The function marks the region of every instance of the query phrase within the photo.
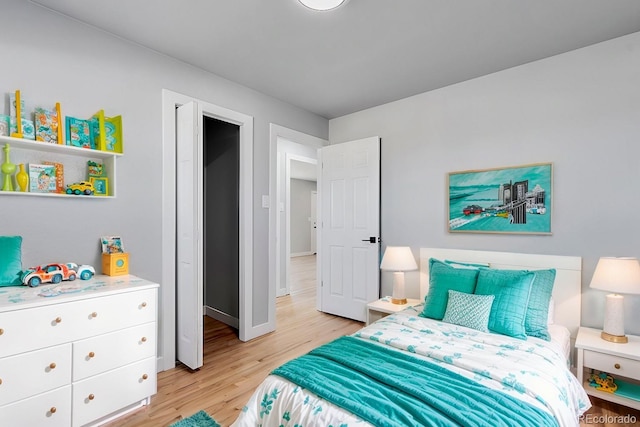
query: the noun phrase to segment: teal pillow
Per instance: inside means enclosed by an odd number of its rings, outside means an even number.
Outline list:
[[[20,285],[21,283],[20,279],[22,267],[21,258],[21,250],[22,236],[0,236],[0,286],[9,286]]]
[[[525,321],[525,329],[527,335],[550,341],[550,335],[548,331],[548,318],[550,302],[556,274],[556,269],[550,269],[546,270],[541,270],[529,271],[535,274],[535,278],[532,284]]]
[[[425,304],[421,316],[441,320],[442,320],[446,310],[448,299],[448,291],[453,290],[466,293],[473,293],[475,288],[479,269],[461,268],[456,268],[451,266],[444,262],[431,258],[429,261],[429,291],[425,298]]]
[[[491,310],[488,327],[490,331],[526,340],[525,318],[530,295],[532,282],[535,277],[535,273],[518,270],[506,270],[480,269],[475,293],[481,295],[494,295],[495,297]]]
[[[488,325],[491,309],[495,296],[493,295],[481,295],[465,293],[450,290],[448,293],[449,297],[445,314],[443,318],[443,322],[450,323],[475,329],[484,332],[488,332]]]

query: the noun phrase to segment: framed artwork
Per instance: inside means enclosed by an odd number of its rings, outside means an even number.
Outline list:
[[[108,191],[108,178],[104,177],[90,177],[90,182],[93,184],[96,196],[108,196],[109,192]]]
[[[454,172],[448,173],[448,232],[501,233],[534,234],[551,234],[552,194],[552,163],[539,163],[527,165],[490,169]]]

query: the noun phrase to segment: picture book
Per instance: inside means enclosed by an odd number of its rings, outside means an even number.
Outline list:
[[[102,253],[108,253],[106,254],[117,253],[124,253],[124,247],[120,236],[102,236],[101,239]]]
[[[65,193],[64,178],[64,168],[63,164],[54,162],[44,161],[43,164],[46,165],[50,165],[54,166],[55,170],[56,183],[55,190],[56,193],[61,193],[61,194]]]
[[[51,165],[37,164],[29,164],[28,168],[29,172],[29,192],[50,193],[56,192],[56,175],[55,166]]]
[[[20,91],[19,90],[9,94],[10,108],[10,117],[16,118],[18,114],[18,110],[20,111],[20,115],[22,118],[26,118],[26,114],[24,102],[20,95]],[[19,104],[20,108],[17,108]]]
[[[102,177],[104,173],[104,168],[102,163],[98,163],[90,160],[88,162],[88,176],[89,178],[94,177]]]
[[[58,132],[59,120],[57,110],[49,110],[42,108],[36,108],[34,112],[35,132],[35,136],[37,141],[56,144],[58,143]]]
[[[23,118],[21,120],[22,134],[22,138],[31,140],[35,140],[35,130],[33,121]],[[12,116],[10,119],[10,134],[18,133],[18,128],[16,118]]]
[[[6,115],[0,115],[0,136],[9,136],[10,134],[10,117]]]
[[[91,149],[95,149],[95,144],[93,140],[90,121],[67,116],[66,119],[67,145]]]
[[[123,153],[122,132],[122,120],[121,116],[110,117],[106,117],[103,110],[101,110],[92,117],[92,129],[94,133],[94,140],[98,150],[115,152],[119,153]]]

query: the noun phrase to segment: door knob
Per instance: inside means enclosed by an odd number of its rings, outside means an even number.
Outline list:
[[[364,242],[375,243],[377,242],[377,238],[375,237],[370,237],[367,239],[363,239],[362,241]]]

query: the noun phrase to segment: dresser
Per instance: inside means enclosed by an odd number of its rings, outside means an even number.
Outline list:
[[[0,425],[16,427],[47,426],[97,426],[150,402],[150,397],[156,393],[157,311],[157,293],[158,285],[132,275],[120,276],[98,276],[86,281],[80,280],[36,287],[0,287]]]

